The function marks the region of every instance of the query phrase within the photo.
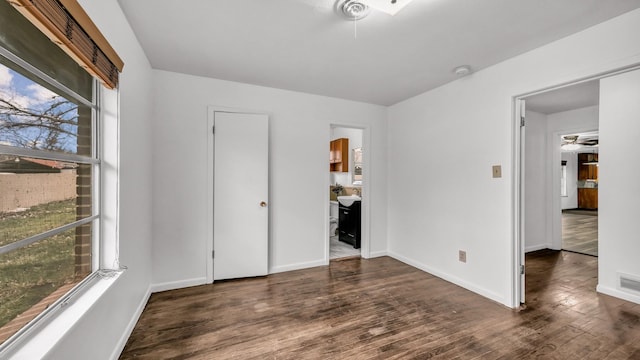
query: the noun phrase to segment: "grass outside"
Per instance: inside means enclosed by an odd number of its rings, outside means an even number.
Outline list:
[[[19,212],[0,212],[0,247],[22,239],[42,233],[70,223],[76,221],[75,199],[51,202],[31,207],[27,210]]]
[[[64,284],[74,282],[74,273],[75,259],[74,255],[75,235],[75,228],[14,251],[0,255],[0,328],[23,312],[27,310]],[[26,211],[18,213],[0,213],[0,246],[8,244],[60,226],[75,221],[75,200],[70,200],[53,202],[33,207]]]

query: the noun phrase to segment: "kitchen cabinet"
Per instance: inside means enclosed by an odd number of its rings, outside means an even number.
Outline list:
[[[588,209],[593,210],[598,209],[598,188],[578,188],[578,208],[583,209]]]
[[[349,172],[349,139],[345,138],[340,138],[334,140],[330,142],[330,172]]]
[[[594,164],[598,162],[598,153],[579,153],[578,156],[578,180],[598,180],[598,166]],[[585,164],[589,162],[591,164]]]
[[[597,164],[598,160],[598,153],[580,153],[578,156],[578,178],[579,186],[577,196],[578,208],[585,209],[591,209],[593,210],[598,209],[598,190],[597,186],[598,174],[598,168]]]
[[[349,244],[358,250],[361,246],[361,201],[354,201],[352,205],[348,206],[341,204],[339,206],[339,220],[338,224],[339,236],[339,240]]]

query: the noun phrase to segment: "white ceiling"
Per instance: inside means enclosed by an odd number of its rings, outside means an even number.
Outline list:
[[[640,0],[415,0],[394,16],[373,10],[368,17],[357,22],[357,38],[354,38],[354,23],[336,15],[333,8],[334,0],[118,0],[154,68],[196,75],[335,97],[383,105],[391,105],[456,79],[451,69],[459,65],[468,64],[476,71],[639,7]]]
[[[566,111],[592,106],[599,105],[599,79],[587,82],[561,88],[556,90],[545,92],[540,94],[525,98],[526,102],[526,109],[536,112],[546,114],[551,114],[559,112]]]

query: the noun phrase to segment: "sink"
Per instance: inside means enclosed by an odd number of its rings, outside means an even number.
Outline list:
[[[338,196],[337,198],[339,203],[345,206],[350,206],[356,201],[361,201],[361,197],[356,195],[352,195],[348,196]]]

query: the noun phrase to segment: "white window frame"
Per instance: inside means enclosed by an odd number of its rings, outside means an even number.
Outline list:
[[[20,248],[56,234],[92,222],[91,273],[78,283],[74,287],[0,345],[0,358],[20,350],[21,346],[28,342],[46,327],[56,322],[62,313],[73,306],[67,306],[87,294],[96,301],[112,282],[98,284],[98,280],[107,276],[113,279],[118,278],[112,269],[120,269],[117,259],[117,236],[112,236],[113,241],[106,244],[102,241],[105,231],[102,220],[104,212],[103,199],[105,180],[117,187],[118,165],[117,143],[110,148],[105,149],[105,141],[101,141],[104,129],[111,133],[118,132],[117,122],[118,118],[116,111],[116,126],[104,126],[104,114],[100,111],[102,102],[106,99],[110,102],[115,98],[117,104],[117,90],[105,91],[94,78],[93,81],[93,101],[88,100],[4,48],[0,46],[0,54],[17,65],[81,104],[92,107],[92,150],[90,156],[62,153],[4,145],[0,145],[0,153],[6,154],[80,163],[92,166],[92,214],[88,217],[19,241],[22,245],[15,248]],[[115,153],[115,169],[109,179],[105,179],[102,154],[105,150],[111,154]],[[117,234],[117,216],[114,216],[114,225],[108,235]],[[72,315],[64,321],[68,322],[72,318],[79,319],[78,311],[71,311]],[[117,200],[107,213],[117,213]],[[49,342],[54,341],[55,336],[45,335]],[[53,330],[55,334],[61,337],[64,332]],[[115,248],[115,251],[103,251],[109,248]],[[105,92],[109,92],[111,96],[105,96]],[[116,190],[115,195],[116,200],[118,195]],[[76,305],[76,310],[81,307]],[[87,303],[82,304],[86,307]]]

